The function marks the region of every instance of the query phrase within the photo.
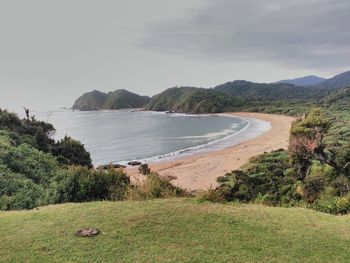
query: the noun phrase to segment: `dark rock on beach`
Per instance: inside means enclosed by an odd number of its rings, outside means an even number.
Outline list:
[[[135,166],[143,164],[142,163],[138,161],[131,161],[127,163],[129,164],[127,165]]]
[[[119,164],[115,164],[113,167],[116,169],[122,168],[126,168],[126,166],[124,165]]]
[[[107,165],[102,165],[97,167],[97,170],[102,170],[117,169],[121,169],[126,168],[126,166],[119,164],[111,164]]]

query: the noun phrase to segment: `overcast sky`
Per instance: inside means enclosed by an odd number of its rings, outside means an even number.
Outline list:
[[[123,88],[144,95],[153,95],[167,88],[177,85],[211,87],[230,80],[243,79],[260,82],[270,82],[312,74],[328,77],[350,69],[350,1],[345,0],[206,0],[49,0],[0,0],[0,107],[18,110],[22,105],[38,110],[54,109],[63,106],[71,107],[75,99],[83,93],[95,89],[107,91]]]

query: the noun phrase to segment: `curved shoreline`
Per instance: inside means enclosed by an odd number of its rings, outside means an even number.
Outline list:
[[[208,114],[208,116],[215,115],[224,117],[240,119],[247,123],[243,129],[239,130],[234,133],[222,138],[192,147],[182,149],[162,155],[158,155],[153,157],[142,159],[134,159],[137,161],[144,163],[161,163],[178,160],[179,159],[205,153],[219,151],[239,144],[256,137],[260,135],[269,130],[271,126],[269,122],[261,120],[254,118],[250,118],[239,116],[232,114],[228,114],[224,113],[222,114]],[[127,165],[128,161],[121,161],[120,164]]]
[[[288,116],[268,114],[239,112],[240,113],[225,113],[225,115],[231,115],[243,118],[251,118],[269,122],[271,126],[269,130],[253,138],[249,138],[243,142],[220,150],[193,154],[188,156],[181,156],[173,160],[165,160],[149,163],[151,169],[161,175],[159,176],[177,179],[171,180],[173,184],[189,190],[205,190],[217,186],[216,178],[222,176],[231,171],[239,168],[248,162],[250,158],[269,151],[276,150],[281,148],[285,149],[288,147],[289,131],[294,118]],[[140,175],[135,167],[131,168],[127,168],[127,173],[136,180],[143,180],[144,176]]]

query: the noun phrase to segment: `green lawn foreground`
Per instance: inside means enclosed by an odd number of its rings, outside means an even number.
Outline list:
[[[335,216],[301,208],[281,208],[258,205],[200,203],[193,199],[167,199],[167,200],[115,202],[98,202],[79,204],[66,204],[41,207],[37,210],[0,212],[0,262],[350,262],[350,216]],[[73,236],[77,229],[88,226],[95,227],[103,232],[94,238],[80,238]]]

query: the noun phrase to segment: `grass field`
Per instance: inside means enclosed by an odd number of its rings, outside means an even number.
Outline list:
[[[278,208],[256,205],[199,203],[192,199],[170,199],[164,200],[133,202],[99,202],[80,204],[69,204],[41,207],[37,210],[25,211],[0,212],[0,262],[6,262],[350,262],[350,216],[334,216],[300,208]],[[75,231],[84,226],[98,227],[103,233],[93,238],[79,238],[74,236]]]

